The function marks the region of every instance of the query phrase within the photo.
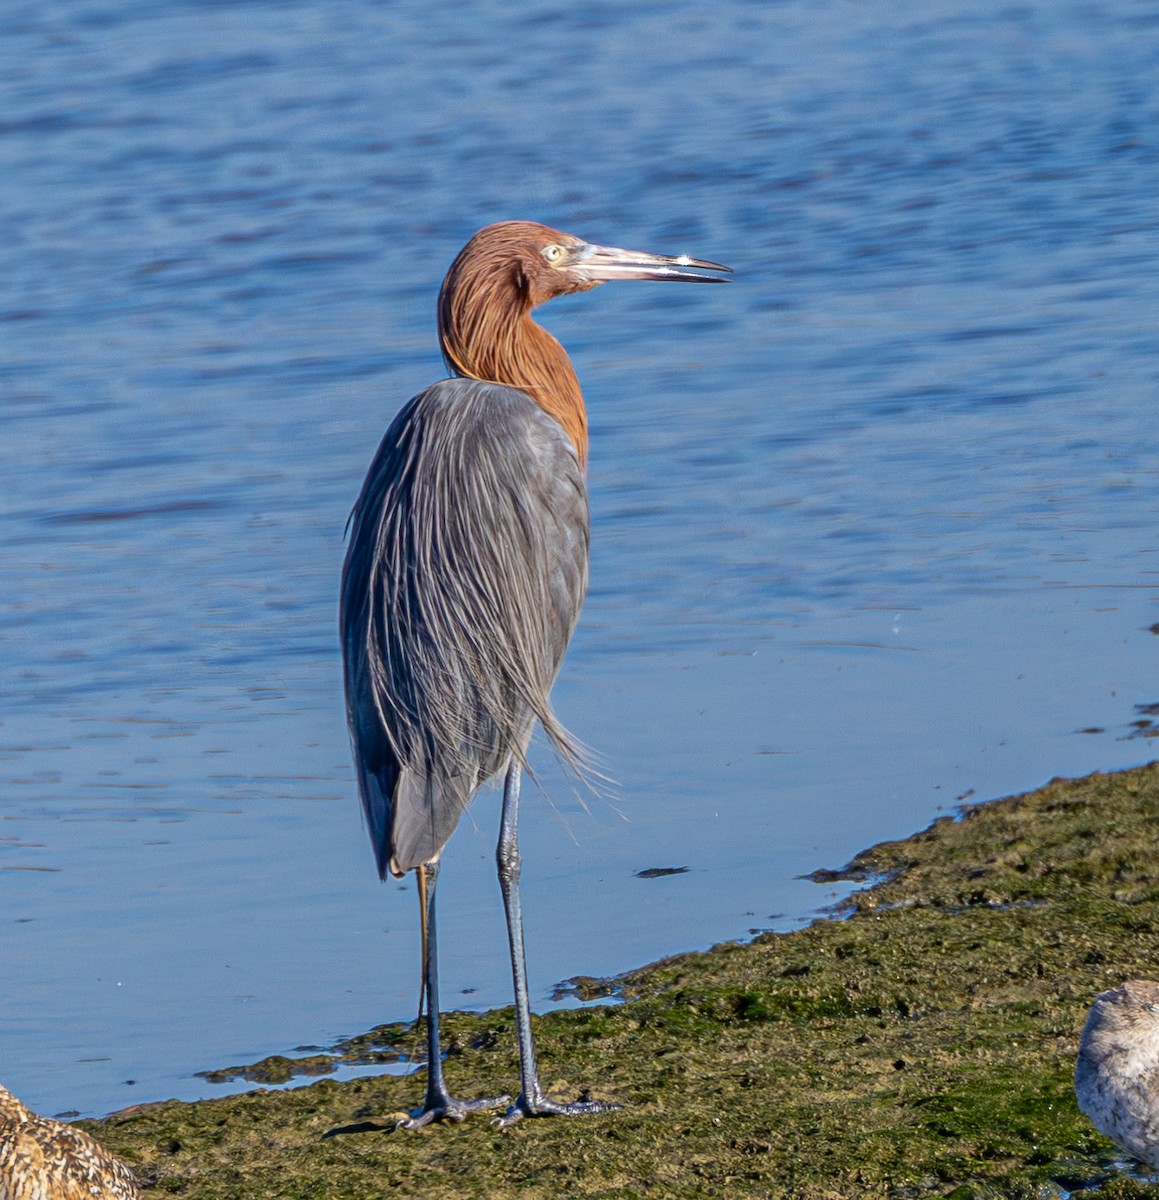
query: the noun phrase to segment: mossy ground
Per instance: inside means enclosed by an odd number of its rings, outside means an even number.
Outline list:
[[[1028,795],[977,806],[906,840],[878,845],[849,866],[881,880],[853,897],[847,918],[664,961],[625,977],[620,1005],[552,1013],[536,1020],[542,1075],[550,1091],[571,1098],[585,1087],[626,1107],[593,1119],[529,1121],[498,1130],[483,1116],[414,1133],[390,1131],[390,1115],[418,1102],[422,1079],[389,1077],[250,1094],[192,1104],[169,1103],[87,1126],[137,1167],[154,1194],[211,1198],[525,1197],[956,1197],[1159,1197],[1159,1186],[1122,1173],[1115,1152],[1076,1108],[1070,1080],[1079,1032],[1093,995],[1130,977],[1159,977],[1159,764],[1126,772],[1053,783]],[[466,1097],[509,1089],[517,1078],[511,1011],[447,1016],[449,1084]],[[405,1036],[397,1027],[375,1032],[379,1045]]]

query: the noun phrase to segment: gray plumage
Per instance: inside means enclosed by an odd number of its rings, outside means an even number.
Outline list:
[[[576,747],[551,711],[549,694],[582,606],[587,581],[589,524],[586,488],[575,450],[562,428],[521,390],[457,377],[437,383],[409,401],[387,430],[355,507],[342,585],[340,623],[345,662],[348,719],[355,746],[360,792],[380,875],[402,873],[436,858],[480,785],[522,759],[536,719],[565,757],[575,759]]]
[[[1131,980],[1096,997],[1083,1031],[1075,1072],[1075,1090],[1079,1105],[1099,1131],[1116,1142],[1124,1151],[1159,1171],[1159,983],[1146,980]]]

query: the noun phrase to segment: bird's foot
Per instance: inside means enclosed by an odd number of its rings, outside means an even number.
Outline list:
[[[504,1114],[493,1118],[491,1123],[500,1127],[510,1127],[525,1117],[574,1116],[591,1115],[615,1111],[623,1106],[612,1102],[589,1099],[586,1089],[578,1100],[568,1103],[557,1102],[540,1093],[530,1098],[521,1093],[516,1102],[510,1106]]]
[[[460,1124],[472,1112],[501,1108],[510,1104],[511,1097],[507,1094],[496,1097],[487,1097],[466,1101],[447,1096],[435,1099],[429,1097],[422,1108],[398,1115],[394,1129],[418,1130],[434,1122],[447,1121]]]

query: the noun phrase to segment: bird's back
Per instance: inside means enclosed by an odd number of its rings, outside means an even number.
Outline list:
[[[341,623],[348,711],[363,802],[381,873],[404,871],[436,857],[480,784],[522,755],[536,719],[566,755],[573,747],[550,709],[549,694],[581,607],[587,582],[588,508],[583,474],[574,448],[558,423],[518,389],[456,377],[439,383],[416,396],[397,416],[382,441],[355,508],[342,584]]]
[[[1130,980],[1096,997],[1083,1030],[1075,1072],[1075,1089],[1079,1107],[1089,1116],[1095,1126],[1127,1152],[1159,1170],[1159,984],[1151,980]]]
[[[83,1131],[33,1112],[0,1086],[0,1200],[137,1200],[139,1193],[135,1178],[128,1167]]]

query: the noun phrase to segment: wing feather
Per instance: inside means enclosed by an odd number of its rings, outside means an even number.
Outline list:
[[[549,695],[584,599],[588,560],[588,507],[582,468],[564,430],[520,390],[472,380],[452,378],[415,396],[392,423],[380,446],[354,510],[342,587],[341,626],[348,714],[363,804],[381,875],[401,872],[436,857],[480,785],[523,755],[534,723],[538,720],[558,750],[570,762],[578,760],[577,746],[552,712]]]

